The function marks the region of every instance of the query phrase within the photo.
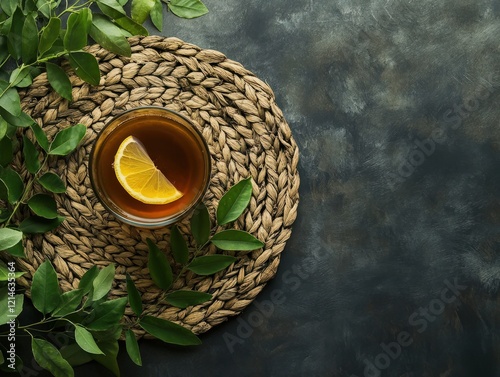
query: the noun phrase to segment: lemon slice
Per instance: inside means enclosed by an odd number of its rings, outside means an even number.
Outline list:
[[[143,144],[135,137],[129,135],[120,145],[114,159],[114,169],[117,179],[126,191],[134,198],[146,204],[164,204],[172,202],[184,196],[165,176],[155,165],[153,161],[149,156]]]

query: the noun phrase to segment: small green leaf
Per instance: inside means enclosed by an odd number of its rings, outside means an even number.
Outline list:
[[[72,152],[78,145],[85,135],[86,131],[86,126],[82,124],[77,124],[77,125],[69,127],[58,132],[55,137],[50,146],[48,153],[51,155],[60,155],[65,156]]]
[[[171,286],[173,282],[173,276],[172,272],[171,267],[165,254],[161,252],[157,245],[150,239],[147,240],[149,251],[148,265],[151,277],[157,286],[167,291]]]
[[[10,113],[4,109],[0,107],[0,116],[4,118],[9,124],[9,125],[14,127],[10,127],[11,133],[15,134],[16,128],[17,127],[27,127],[31,125],[34,121],[29,115],[21,111],[20,115],[15,116]],[[14,136],[9,133],[8,131],[7,135],[12,136]]]
[[[29,199],[27,203],[30,209],[37,215],[47,219],[53,219],[58,216],[57,209],[57,204],[52,196],[45,194],[40,193],[34,195]]]
[[[32,67],[25,66],[23,67],[19,67],[12,71],[12,72],[9,79],[9,83],[13,86],[15,86],[21,88],[29,86],[32,82],[31,73],[33,71]]]
[[[19,228],[22,232],[29,234],[42,234],[55,229],[65,220],[65,217],[59,216],[53,219],[48,219],[38,216],[33,216],[26,218],[20,223]]]
[[[89,293],[93,288],[93,283],[94,279],[98,276],[99,272],[99,271],[96,265],[95,265],[90,268],[90,269],[86,271],[80,280],[78,288],[81,289],[84,295]]]
[[[189,330],[179,325],[167,320],[150,316],[145,316],[140,320],[139,325],[150,334],[167,343],[181,345],[198,345],[202,343],[199,338]]]
[[[13,297],[9,295],[8,287],[6,285],[0,289],[0,306],[3,310],[0,310],[0,325],[3,325],[16,318],[23,310],[24,298],[24,294],[17,294]]]
[[[0,228],[0,250],[4,250],[14,246],[22,240],[23,234],[21,231],[9,228]]]
[[[231,256],[221,255],[206,255],[208,256],[203,256],[193,259],[191,263],[188,265],[188,269],[195,273],[199,275],[211,275],[222,270],[223,270],[236,261],[237,259]]]
[[[38,42],[39,42],[38,35],[38,30],[35,18],[31,15],[26,15],[22,31],[22,38],[21,53],[22,59],[24,64],[30,64],[36,61],[37,56]]]
[[[4,166],[4,167],[10,164],[13,158],[13,148],[12,141],[7,137],[3,137],[0,141],[0,166]]]
[[[95,14],[90,31],[91,37],[100,45],[104,48],[113,53],[127,57],[131,56],[131,48],[129,42],[122,33],[118,26],[115,25],[107,16],[100,14]]]
[[[128,273],[127,272],[126,277],[127,291],[129,299],[130,306],[135,314],[139,317],[142,313],[143,309],[141,296],[139,292],[136,287],[134,282]]]
[[[9,279],[13,277],[16,279],[20,277],[26,273],[22,272],[13,272],[13,270],[11,266],[8,267],[3,261],[0,261],[0,281],[4,282],[9,280]]]
[[[199,17],[209,12],[204,4],[199,0],[172,0],[168,2],[168,7],[176,16],[189,19]]]
[[[189,250],[186,242],[179,230],[177,226],[174,225],[171,230],[170,240],[171,244],[172,251],[175,261],[183,265],[187,264],[189,256]]]
[[[66,32],[63,39],[65,48],[70,51],[74,51],[82,49],[83,47],[87,45],[87,38],[92,18],[91,12],[89,8],[82,8],[79,12],[71,13],[67,21],[67,27]]]
[[[196,207],[190,221],[191,232],[198,246],[202,246],[209,240],[211,226],[210,217],[207,207],[202,203]]]
[[[63,358],[72,366],[77,366],[85,364],[93,360],[91,356],[86,352],[82,350],[78,344],[74,343],[69,345],[61,347],[60,351]]]
[[[92,85],[99,85],[100,79],[100,72],[98,63],[96,59],[92,54],[85,52],[70,52],[69,55],[69,61],[71,66],[75,72],[77,76],[88,83]]]
[[[5,13],[10,16],[13,14],[17,7],[19,2],[18,0],[3,0],[0,6],[2,10],[4,10]]]
[[[166,295],[166,301],[170,304],[176,307],[183,309],[189,306],[196,305],[203,303],[212,299],[212,295],[207,293],[195,291],[179,290]]]
[[[9,203],[13,204],[19,201],[23,195],[24,189],[24,184],[21,178],[17,172],[8,167],[9,168],[0,169],[0,182],[2,182],[8,190],[8,199]]]
[[[220,200],[217,210],[217,221],[219,225],[224,225],[237,219],[243,212],[248,205],[252,194],[252,189],[251,178],[242,180],[228,190]]]
[[[115,268],[114,264],[110,264],[101,270],[96,277],[93,282],[93,300],[96,301],[106,296],[111,289],[115,274]]]
[[[38,143],[42,148],[43,150],[48,151],[49,147],[49,142],[45,133],[37,122],[31,122],[30,127],[33,132]]]
[[[118,341],[114,340],[110,341],[111,340],[105,340],[107,341],[97,342],[101,350],[103,351],[104,355],[92,355],[93,359],[111,371],[115,376],[119,377],[120,375],[119,365],[118,364],[117,359],[119,348]]]
[[[55,91],[64,98],[72,102],[72,86],[69,78],[66,73],[61,67],[49,62],[45,63],[47,73],[47,77],[50,84]]]
[[[23,135],[23,155],[25,160],[25,164],[27,169],[30,173],[34,174],[38,171],[40,167],[39,154],[35,146],[31,140],[25,135]]]
[[[9,87],[9,83],[5,82],[7,81],[0,80],[0,93],[4,93],[0,97],[0,107],[13,116],[16,117],[20,115],[22,111],[21,109],[20,100],[18,93],[15,89]]]
[[[78,345],[85,351],[92,354],[104,354],[96,343],[91,333],[86,329],[79,325],[75,325],[75,339]]]
[[[155,0],[132,0],[131,7],[131,18],[140,24],[143,24],[149,15],[155,4]]]
[[[142,366],[142,361],[139,346],[136,338],[132,330],[130,328],[126,333],[126,350],[130,358],[136,365],[141,366]]]
[[[46,189],[54,193],[62,193],[66,192],[66,186],[64,182],[56,174],[49,172],[48,172],[39,177],[38,182]]]
[[[74,312],[81,303],[84,294],[83,290],[79,289],[75,289],[64,293],[61,295],[61,299],[60,303],[57,308],[55,308],[52,314],[53,317],[62,317]]]
[[[32,281],[31,296],[34,307],[43,314],[47,314],[53,311],[61,303],[61,295],[57,275],[50,261],[47,260],[41,264],[35,272]]]
[[[146,28],[132,19],[127,16],[121,4],[120,4],[115,0],[100,0],[96,3],[102,12],[104,14],[114,21],[116,24],[133,35],[139,35],[148,36],[149,34]]]
[[[54,44],[54,42],[58,39],[61,29],[61,19],[55,17],[51,17],[47,25],[43,29],[40,39],[38,47],[38,51],[41,56],[46,52],[50,50]]]
[[[20,242],[13,246],[4,250],[5,252],[10,254],[16,257],[21,258],[26,258],[25,251],[22,241],[20,241]]]
[[[49,371],[56,377],[74,377],[74,371],[70,364],[64,359],[58,349],[53,345],[47,341],[39,338],[32,338],[32,353],[37,363],[43,368]]]
[[[107,330],[113,327],[118,324],[122,318],[124,314],[125,308],[128,300],[127,297],[120,298],[103,302],[96,306],[94,310],[94,315],[91,322],[86,325],[87,328],[91,330]]]
[[[211,242],[217,247],[222,250],[229,250],[246,251],[255,250],[260,248],[265,245],[259,240],[252,235],[244,231],[240,230],[228,229],[215,234],[211,239]]]
[[[163,27],[163,5],[161,1],[162,0],[155,0],[154,6],[151,10],[150,15],[151,20],[155,27],[161,32]]]

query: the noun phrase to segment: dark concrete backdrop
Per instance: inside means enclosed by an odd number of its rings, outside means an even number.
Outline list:
[[[277,276],[243,314],[202,335],[202,347],[177,349],[155,341],[141,341],[144,367],[134,367],[122,351],[120,358],[123,376],[297,376],[500,377],[500,228],[500,1],[490,0],[253,0],[205,0],[211,13],[197,20],[181,20],[169,14],[165,19],[164,36],[175,36],[204,48],[216,49],[239,62],[270,84],[300,146],[301,203],[292,238],[285,249]],[[77,369],[78,376],[109,376],[100,366],[92,365]]]

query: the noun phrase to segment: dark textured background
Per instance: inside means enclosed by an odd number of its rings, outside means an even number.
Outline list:
[[[243,314],[201,336],[204,345],[196,348],[175,348],[156,341],[141,341],[144,367],[134,367],[123,351],[120,356],[123,376],[333,376],[356,377],[381,375],[395,377],[500,377],[500,277],[499,232],[500,210],[500,106],[500,1],[488,0],[253,0],[205,0],[211,14],[195,20],[181,20],[169,14],[165,19],[164,36],[175,36],[204,48],[217,49],[245,66],[271,85],[301,150],[301,203],[292,238],[285,249],[277,276]],[[77,369],[77,376],[109,376],[101,366],[91,365]]]

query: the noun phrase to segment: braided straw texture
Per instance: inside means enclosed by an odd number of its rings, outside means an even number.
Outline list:
[[[102,76],[99,87],[91,87],[75,76],[71,76],[73,87],[73,102],[62,99],[50,87],[45,74],[39,75],[28,89],[21,93],[23,109],[37,121],[52,138],[58,130],[80,122],[88,127],[82,146],[67,158],[51,160],[50,169],[62,177],[68,186],[67,194],[56,197],[62,215],[66,216],[66,221],[55,231],[26,239],[26,260],[18,260],[18,266],[27,272],[18,282],[29,291],[32,274],[45,259],[51,260],[60,278],[63,291],[76,288],[82,275],[95,264],[101,268],[113,262],[116,267],[116,277],[111,296],[118,297],[126,295],[125,273],[130,273],[142,295],[146,313],[176,322],[197,333],[201,333],[239,313],[252,302],[270,279],[276,274],[281,254],[291,234],[291,227],[296,217],[299,196],[298,149],[281,111],[276,104],[273,92],[266,84],[238,63],[228,59],[220,52],[203,49],[175,38],[151,37],[131,37],[132,54],[130,58],[117,56],[95,44],[87,49],[99,59]],[[198,276],[188,272],[175,282],[174,289],[191,289],[210,293],[214,296],[210,302],[182,309],[169,306],[161,298],[162,292],[150,279],[147,266],[147,238],[153,238],[169,258],[169,229],[151,230],[138,229],[120,222],[104,210],[91,189],[88,171],[89,153],[98,133],[109,119],[124,110],[146,105],[167,107],[189,117],[198,125],[209,145],[213,165],[211,183],[204,200],[214,221],[216,205],[228,188],[247,176],[253,177],[253,193],[249,207],[234,226],[250,232],[266,244],[263,248],[254,252],[236,253],[238,261],[224,271],[209,277]],[[189,218],[178,224],[183,234],[189,234]],[[17,154],[15,164],[23,176],[21,155]],[[125,321],[131,321],[132,311],[127,307]],[[206,254],[221,252],[212,247],[206,250]],[[135,330],[138,336],[145,335],[139,330]]]

